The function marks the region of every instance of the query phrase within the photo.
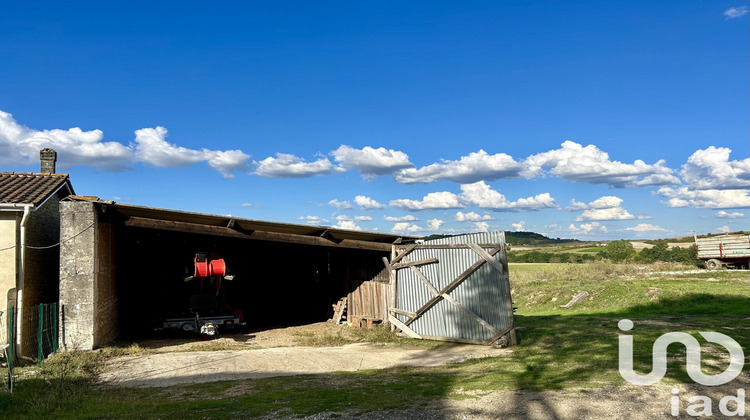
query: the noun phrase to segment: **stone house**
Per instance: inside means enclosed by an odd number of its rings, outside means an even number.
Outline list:
[[[31,312],[40,303],[56,302],[59,298],[59,284],[60,200],[74,193],[68,174],[55,174],[56,152],[50,148],[40,151],[41,169],[39,173],[0,172],[0,312],[0,323],[4,329],[0,336],[7,345],[8,308],[14,306],[16,316],[17,354],[30,354]]]

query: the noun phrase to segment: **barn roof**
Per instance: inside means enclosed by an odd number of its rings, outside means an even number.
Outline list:
[[[264,221],[227,216],[198,213],[117,203],[113,201],[102,200],[95,197],[69,196],[67,200],[88,201],[113,209],[124,219],[126,226],[228,236],[242,238],[316,245],[385,250],[392,244],[404,241],[413,241],[419,237],[385,233],[358,231],[329,227]]]
[[[0,172],[0,203],[5,204],[30,204],[36,206],[41,204],[62,188],[67,187],[68,193],[73,193],[73,189],[67,174],[33,173]]]

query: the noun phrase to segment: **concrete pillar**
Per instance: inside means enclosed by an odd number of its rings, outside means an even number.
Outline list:
[[[72,350],[89,350],[94,348],[96,315],[95,289],[96,285],[97,213],[94,202],[67,202],[61,203],[61,239],[76,237],[61,244],[60,253],[60,286],[61,330],[60,339],[62,347]]]

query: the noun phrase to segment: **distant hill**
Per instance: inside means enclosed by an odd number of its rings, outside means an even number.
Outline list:
[[[533,232],[522,232],[514,231],[516,232],[506,231],[506,242],[511,245],[534,245],[534,246],[555,244],[575,242],[579,242],[578,240],[574,239],[549,238],[549,237]]]
[[[579,242],[577,239],[565,239],[557,238],[553,239],[537,233],[531,232],[505,231],[506,243],[513,245],[526,245],[535,246],[557,244],[564,243]],[[456,235],[431,235],[421,239],[428,240],[437,239],[455,236]]]
[[[645,243],[654,244],[659,241],[666,241],[670,243],[690,243],[694,242],[694,236],[686,236],[682,237],[667,238],[659,240],[644,240]],[[697,238],[706,238],[711,237],[722,236],[726,233],[710,233],[708,234],[699,234]],[[746,235],[750,234],[750,232],[746,231],[738,231],[727,233],[730,235]]]

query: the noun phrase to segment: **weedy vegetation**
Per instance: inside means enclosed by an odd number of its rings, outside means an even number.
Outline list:
[[[505,356],[430,368],[396,368],[387,370],[220,382],[189,386],[147,389],[104,388],[96,383],[96,376],[105,359],[122,354],[141,354],[146,350],[135,347],[88,352],[70,352],[54,355],[40,365],[18,369],[15,393],[0,392],[0,417],[19,419],[45,418],[74,419],[155,419],[159,418],[214,419],[246,418],[271,414],[288,417],[327,412],[359,413],[377,410],[440,405],[445,398],[468,398],[497,390],[551,391],[571,388],[586,390],[612,389],[625,384],[618,372],[618,320],[625,318],[634,320],[635,369],[647,373],[651,367],[651,346],[656,338],[668,331],[683,331],[697,336],[698,331],[716,331],[729,335],[746,348],[750,348],[750,280],[746,271],[730,270],[695,273],[690,266],[671,263],[648,265],[631,263],[617,264],[602,261],[588,264],[535,264],[511,265],[510,275],[522,343]],[[304,334],[295,337],[304,345],[331,346],[366,340],[396,346],[412,344],[416,341],[396,336],[386,327],[320,336]],[[685,371],[684,349],[676,345],[671,351],[666,383],[691,383]],[[707,373],[722,371],[728,365],[720,350],[702,342],[710,365],[705,368]],[[580,291],[587,291],[590,296],[568,310],[563,306]]]

